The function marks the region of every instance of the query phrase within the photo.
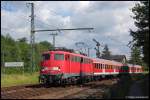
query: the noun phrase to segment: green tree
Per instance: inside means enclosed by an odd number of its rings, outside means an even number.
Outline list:
[[[133,47],[137,47],[142,48],[142,52],[144,56],[143,57],[144,62],[148,64],[149,64],[149,1],[141,1],[141,2],[136,4],[132,9],[133,15],[134,13],[133,19],[135,19],[135,23],[134,21],[136,28],[137,26],[137,30],[134,30],[130,29],[130,34],[133,38],[133,40],[129,42],[130,46]]]
[[[106,59],[110,59],[109,58],[111,54],[111,52],[109,50],[108,46],[106,44],[102,52],[102,58]]]
[[[140,49],[136,47],[135,47],[131,49],[132,51],[131,52],[131,56],[129,62],[130,63],[140,65],[142,64],[142,59],[140,55],[141,55]]]
[[[25,37],[18,39],[20,43],[21,42],[27,42],[27,38]]]
[[[1,59],[1,66],[3,66],[2,64],[5,62],[10,62],[8,61],[12,62],[19,61],[24,62],[24,65],[25,71],[30,72],[31,72],[31,46],[28,42],[27,44],[27,39],[24,37],[17,40],[19,41],[15,41],[8,33],[6,36],[3,36],[1,33],[1,56],[2,54]],[[43,41],[39,43],[35,43],[35,56],[34,54],[35,58],[35,71],[39,70],[39,67],[41,59],[41,55],[44,51],[48,51],[49,49],[53,48],[53,45],[50,43],[46,41]],[[12,70],[13,69],[7,68],[10,69],[9,71],[13,71]]]

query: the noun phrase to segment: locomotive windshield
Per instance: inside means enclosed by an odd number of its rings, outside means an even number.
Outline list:
[[[64,54],[55,54],[54,59],[57,60],[64,60]]]
[[[42,56],[42,60],[49,60],[50,58],[50,54],[43,54]]]

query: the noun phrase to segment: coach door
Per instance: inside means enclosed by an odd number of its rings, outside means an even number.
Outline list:
[[[80,64],[80,76],[82,79],[83,75],[83,57],[81,57]]]
[[[65,61],[66,63],[65,68],[65,72],[70,73],[70,56],[71,55],[67,54],[65,56]]]

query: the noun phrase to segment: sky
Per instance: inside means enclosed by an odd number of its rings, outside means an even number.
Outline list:
[[[127,45],[132,39],[130,35],[129,29],[136,29],[133,18],[130,16],[133,16],[131,9],[138,1],[1,1],[1,34],[5,35],[8,33],[16,40],[23,37],[27,38],[28,42],[30,42],[30,22],[31,8],[29,4],[26,3],[34,3],[35,26],[35,30],[40,29],[48,29],[71,28],[94,28],[94,30],[88,31],[89,30],[66,31],[56,32],[59,34],[56,37],[56,47],[66,47],[72,49],[80,49],[81,44],[77,46],[74,44],[78,42],[83,42],[88,45],[91,49],[90,50],[90,57],[96,57],[95,52],[96,54],[95,47],[96,43],[92,40],[93,38],[100,42],[101,45],[100,50],[101,53],[106,43],[110,50],[113,55],[126,55],[127,59],[129,59],[131,50]],[[52,43],[53,38],[50,34],[55,32],[36,32],[35,35],[35,41],[37,42],[44,41],[48,41]]]

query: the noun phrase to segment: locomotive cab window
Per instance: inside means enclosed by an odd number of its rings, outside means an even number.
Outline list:
[[[50,58],[50,54],[43,54],[42,56],[42,60],[49,60]]]
[[[55,54],[54,57],[55,60],[64,60],[64,54]]]

